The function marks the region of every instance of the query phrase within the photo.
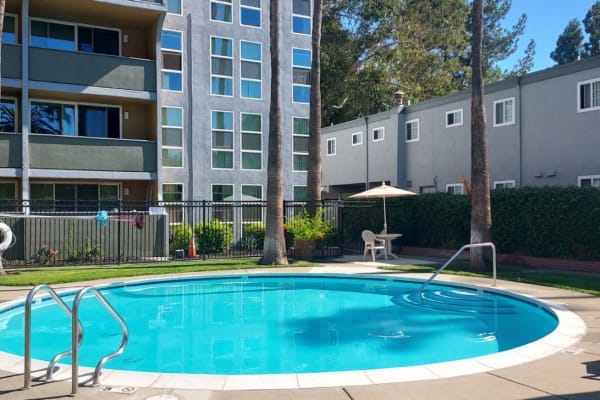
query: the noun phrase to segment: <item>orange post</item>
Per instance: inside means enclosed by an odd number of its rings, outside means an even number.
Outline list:
[[[193,234],[192,237],[189,243],[188,253],[188,257],[191,258],[196,257],[197,254],[195,241],[195,237]]]

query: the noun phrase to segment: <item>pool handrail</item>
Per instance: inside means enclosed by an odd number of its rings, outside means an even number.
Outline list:
[[[77,394],[79,383],[78,369],[79,367],[79,355],[78,346],[75,344],[80,331],[80,325],[77,323],[80,303],[86,293],[89,292],[93,293],[100,302],[115,319],[119,324],[123,333],[122,341],[118,349],[114,352],[103,357],[98,363],[91,378],[93,385],[98,385],[102,367],[110,360],[122,354],[128,342],[129,333],[128,328],[126,323],[120,315],[106,299],[96,287],[90,286],[80,289],[75,298],[72,307],[72,395]]]
[[[29,389],[31,386],[31,333],[31,310],[35,295],[42,291],[46,291],[71,318],[73,313],[69,307],[53,288],[44,284],[40,284],[31,289],[26,298],[25,306],[24,337],[24,389]],[[50,380],[54,372],[54,368],[58,361],[72,353],[72,349],[57,354],[52,359],[46,369],[46,379]],[[78,336],[73,338],[73,346],[77,348],[81,346],[83,334],[83,328],[80,322],[76,321],[79,326],[78,332]]]
[[[446,267],[466,249],[484,247],[492,247],[493,275],[493,281],[492,286],[496,286],[496,250],[495,245],[491,242],[485,242],[483,243],[473,243],[464,245],[449,259],[435,272],[422,284],[418,290],[419,297],[421,297],[422,293],[426,286],[440,274]]]

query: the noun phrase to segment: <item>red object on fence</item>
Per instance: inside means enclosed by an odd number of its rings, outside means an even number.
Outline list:
[[[189,244],[188,251],[188,257],[191,258],[196,257],[197,255],[195,240],[195,238],[193,234]]]

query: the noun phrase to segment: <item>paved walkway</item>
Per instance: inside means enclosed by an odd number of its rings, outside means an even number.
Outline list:
[[[351,400],[408,399],[446,399],[450,400],[467,399],[508,400],[528,399],[551,400],[565,399],[580,400],[600,400],[600,298],[579,293],[556,289],[504,281],[499,281],[498,286],[504,289],[535,297],[550,302],[563,304],[576,313],[587,324],[587,331],[580,340],[571,346],[543,359],[506,368],[442,379],[398,383],[338,386],[308,389],[219,391],[137,387],[135,392],[128,394],[103,391],[107,389],[106,384],[95,387],[80,387],[77,397],[81,399],[99,399],[140,400],[152,397],[156,400],[180,399],[187,400],[304,399]],[[22,390],[23,374],[0,370],[0,399],[12,400],[60,399],[69,397],[71,389],[70,381],[59,381],[50,383],[36,382],[30,390]],[[376,267],[382,263],[365,262],[360,259],[345,258],[342,262],[329,263],[310,269],[286,269],[282,272],[362,273],[382,273]],[[492,282],[488,279],[468,278],[450,275],[442,275],[437,279],[486,286]],[[0,301],[5,301],[25,295],[26,290],[0,286]],[[423,260],[400,259],[393,262],[402,264],[427,262]],[[424,274],[401,274],[407,276],[424,278]],[[248,273],[258,272],[249,269]]]

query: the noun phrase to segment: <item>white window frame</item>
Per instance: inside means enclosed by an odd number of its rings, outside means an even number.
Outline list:
[[[516,187],[516,181],[514,180],[503,180],[499,181],[494,181],[493,184],[493,189],[498,189],[498,186],[502,186],[502,188],[511,189]]]
[[[336,154],[336,138],[329,138],[331,139],[327,139],[327,156],[335,156]]]
[[[240,219],[242,230],[244,225],[250,225],[258,223],[265,223],[264,216],[264,209],[259,206],[259,217],[255,219],[248,219],[244,218],[244,209],[240,214],[241,218]],[[240,201],[246,201],[243,200],[244,192],[244,187],[260,187],[261,193],[261,198],[257,201],[263,201],[264,197],[264,186],[261,184],[240,184]]]
[[[211,35],[209,39],[209,49],[210,59],[209,61],[211,65],[210,70],[210,95],[213,96],[230,98],[235,96],[235,91],[234,78],[235,74],[234,67],[234,51],[233,46],[234,42],[232,38],[230,38],[219,36]],[[214,57],[222,59],[227,59],[231,60],[232,66],[232,75],[230,76],[214,74],[212,70],[212,58]],[[223,39],[231,41],[232,54],[231,56],[213,55],[212,52],[212,44],[213,38]],[[221,94],[217,94],[213,93],[213,77],[227,79],[231,81],[232,90],[231,91],[231,95]]]
[[[407,121],[406,120],[405,127],[409,127],[407,126],[411,124],[411,138],[405,137],[406,142],[409,143],[414,142],[418,142],[420,139],[420,120],[418,119],[415,119]],[[416,137],[412,135],[414,135],[414,127],[416,127]],[[405,128],[406,134],[408,133],[408,129],[406,128]]]
[[[210,165],[212,170],[231,170],[235,169],[235,159],[234,155],[235,151],[235,114],[233,111],[223,110],[210,110],[210,114],[211,128],[210,132],[211,144],[210,150],[211,158],[211,163]],[[213,132],[216,128],[212,126],[212,116],[214,112],[230,113],[232,117],[232,126],[231,130],[232,140],[232,149],[215,149],[213,146]],[[232,152],[232,168],[227,168],[213,167],[213,151],[226,152]],[[222,129],[218,129],[219,131],[228,132],[230,130]]]
[[[247,5],[243,5],[241,1],[242,0],[240,0],[239,9],[240,9],[239,14],[239,22],[240,26],[248,27],[249,28],[262,29],[263,16],[262,11],[260,7],[255,7]],[[260,21],[259,26],[249,25],[243,24],[242,21],[242,8],[257,10],[259,11],[260,15]]]
[[[381,126],[382,127],[377,127],[372,129],[372,140],[373,142],[377,142],[384,141],[385,139],[385,127]],[[375,135],[376,132],[380,132],[380,137],[376,138]]]
[[[600,110],[600,102],[596,105],[593,104],[593,100],[594,98],[592,90],[595,83],[598,87],[599,92],[600,90],[600,78],[596,78],[589,80],[578,82],[577,87],[577,99],[578,113]],[[590,107],[582,108],[580,91],[582,86],[590,84]]]
[[[363,141],[363,132],[361,131],[359,132],[352,133],[352,146],[357,146],[362,145]],[[358,138],[355,144],[354,138]]]
[[[293,47],[291,56],[292,60],[292,72],[291,76],[292,90],[292,104],[310,104],[310,92],[309,95],[309,102],[301,102],[295,101],[294,96],[294,87],[298,86],[299,87],[307,87],[310,91],[311,85],[309,85],[294,83],[293,70],[295,68],[307,70],[311,74],[312,56],[312,50],[298,47]],[[300,50],[308,52],[310,55],[311,65],[307,66],[294,64],[294,50]]]
[[[305,185],[292,185],[292,198],[295,191],[295,188],[305,188],[303,189],[307,190],[307,186]],[[296,201],[307,201],[305,200],[297,200],[294,198],[291,200]]]
[[[29,105],[28,112],[31,113],[31,107],[33,102],[49,103],[54,104],[59,104],[63,105],[68,104],[74,106],[75,113],[74,129],[75,135],[71,137],[87,137],[85,136],[79,136],[79,106],[106,107],[115,108],[119,108],[119,128],[120,134],[119,138],[105,138],[101,137],[91,138],[89,139],[96,139],[100,140],[109,139],[123,139],[123,107],[124,106],[120,105],[97,103],[77,102],[69,101],[52,100],[40,98],[33,98],[29,100]],[[56,136],[71,136],[62,134]],[[39,135],[36,133],[30,133],[34,135]],[[38,134],[40,135],[45,135],[47,134]]]
[[[5,43],[7,44],[11,44],[15,45],[19,44],[19,27],[18,25],[19,21],[18,16],[17,14],[9,13],[5,13],[5,18],[8,17],[14,18],[15,32],[14,31],[15,38],[15,42],[13,43]],[[1,35],[3,33],[1,32],[0,32]]]
[[[308,171],[306,170],[298,170],[294,169],[295,167],[294,163],[294,159],[293,159],[295,155],[308,156],[308,150],[305,152],[294,151],[294,149],[293,138],[297,136],[307,138],[309,134],[304,135],[302,134],[298,134],[294,133],[294,123],[293,121],[296,119],[301,119],[306,120],[310,123],[309,117],[308,116],[304,117],[300,116],[293,116],[292,118],[292,130],[291,128],[292,134],[292,171],[295,172],[301,173],[305,173]]]
[[[446,184],[446,193],[449,193],[449,188],[460,188],[460,193],[458,193],[457,194],[456,189],[454,189],[452,195],[461,195],[465,194],[465,189],[463,184],[461,183],[453,183],[451,184]]]
[[[516,117],[515,114],[515,97],[510,97],[508,98],[500,99],[493,102],[493,127],[499,127],[511,125],[514,125]],[[499,123],[496,122],[496,105],[499,103],[506,103],[510,101],[512,103],[511,108],[511,120],[509,121],[504,120],[503,122]],[[503,110],[505,109],[506,105],[504,105]],[[504,119],[507,115],[503,115]]]
[[[3,133],[16,133],[23,129],[22,128],[21,126],[19,130],[18,124],[19,118],[19,106],[18,99],[17,97],[7,96],[2,96],[1,95],[0,100],[13,100],[15,105],[14,120],[14,127],[15,131],[13,132],[0,132]],[[31,112],[31,110],[28,111]]]
[[[169,11],[168,3],[173,0],[166,0],[167,4],[167,14],[174,15],[179,15],[179,16],[183,15],[183,1],[181,0],[176,0],[179,4],[180,13],[174,13]]]
[[[161,90],[171,92],[179,93],[183,93],[185,85],[184,65],[183,58],[183,32],[178,30],[170,29],[162,29],[161,35],[162,37],[162,32],[167,31],[172,32],[176,32],[180,34],[180,49],[175,49],[162,47],[162,40],[161,43]],[[162,50],[167,51],[165,52],[179,53],[181,57],[181,70],[173,70],[165,68],[162,62]],[[164,73],[173,73],[181,75],[181,90],[166,89],[162,88]]]
[[[264,125],[263,121],[264,119],[262,113],[257,113],[241,112],[240,115],[240,170],[249,171],[257,171],[255,172],[263,171],[264,167],[263,150],[263,129]],[[261,119],[261,128],[260,132],[254,131],[243,131],[242,115],[259,115]],[[260,136],[261,150],[244,150],[243,145],[243,134],[246,133]],[[243,168],[243,153],[251,153],[260,154],[261,165],[260,169],[253,169]],[[250,185],[253,186],[258,186],[256,185]]]
[[[592,188],[600,188],[600,175],[587,175],[583,176],[578,176],[577,180],[577,184],[581,189],[582,185],[581,184],[582,180],[588,180],[592,181],[590,183]],[[598,180],[598,186],[594,186],[594,181]]]
[[[172,214],[169,214],[169,226],[176,226],[181,224],[185,222],[186,218],[186,207],[183,207],[185,201],[185,187],[184,183],[178,182],[162,182],[161,185],[161,196],[163,200],[158,204],[162,206],[165,205],[171,206],[166,208],[167,213],[171,210],[179,210],[181,217],[181,221],[178,221],[171,217]],[[181,188],[181,201],[168,201],[164,200],[164,186],[166,185],[179,185]],[[178,208],[172,206],[174,205],[181,205],[182,207]]]
[[[462,126],[464,121],[463,117],[464,117],[462,108],[453,110],[446,112],[445,120],[445,124],[446,128],[456,127],[458,126]],[[455,122],[451,124],[448,123],[448,116],[452,114],[455,115],[454,119],[456,120],[456,115],[460,115],[460,123]]]
[[[210,0],[209,5],[209,18],[211,22],[221,23],[226,24],[233,24],[234,17],[233,16],[233,1],[232,1],[211,0]],[[226,21],[216,20],[212,18],[212,4],[214,3],[228,5],[230,6],[231,10],[231,21]]]
[[[166,125],[165,126],[164,119],[161,123],[161,149],[168,149],[181,150],[182,158],[181,156],[182,161],[182,165],[180,167],[166,166],[162,164],[162,153],[161,156],[161,168],[178,169],[183,169],[185,166],[184,138],[184,128],[185,116],[184,114],[185,110],[183,107],[167,106],[161,106],[161,113],[163,108],[179,109],[181,110],[182,122],[182,126]],[[181,146],[169,146],[162,143],[162,128],[172,128],[181,130]]]
[[[293,0],[291,2],[291,11],[292,9],[291,18],[291,28],[292,34],[304,36],[312,36],[312,25],[313,13],[312,2],[310,2],[311,6],[309,7],[310,11],[310,15],[308,16],[300,14],[295,14],[293,11]],[[310,20],[309,26],[310,28],[310,33],[294,32],[294,18],[296,17]]]
[[[245,99],[254,100],[263,100],[263,93],[262,76],[263,70],[262,53],[263,47],[261,42],[252,41],[246,40],[239,40],[240,62],[239,61],[240,68],[240,97]],[[242,77],[242,61],[260,64],[261,76],[260,80]],[[243,42],[256,44],[260,45],[261,51],[259,60],[242,58],[242,44]],[[242,85],[242,81],[259,82],[261,86],[260,97],[256,98],[243,96]]]

